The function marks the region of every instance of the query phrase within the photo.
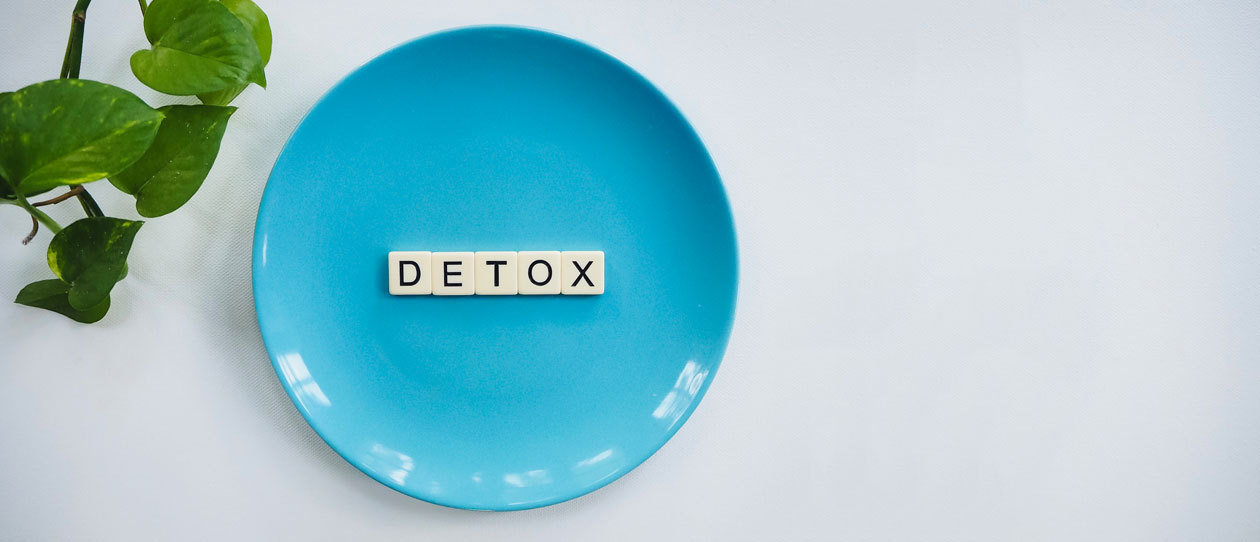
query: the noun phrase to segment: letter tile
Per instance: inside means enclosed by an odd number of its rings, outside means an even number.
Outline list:
[[[516,295],[518,291],[518,256],[516,252],[497,251],[475,252],[475,295]]]
[[[389,294],[394,295],[428,295],[432,292],[431,253],[427,251],[391,251],[388,256]]]
[[[567,251],[561,253],[562,267],[562,294],[567,295],[599,295],[604,293],[605,286],[604,275],[604,253],[600,251]]]
[[[538,295],[557,294],[561,293],[561,278],[560,273],[561,253],[557,251],[523,251],[518,253],[518,293],[522,295]]]
[[[475,291],[475,277],[474,256],[473,252],[433,252],[431,258],[432,270],[432,290],[434,295],[473,295]]]

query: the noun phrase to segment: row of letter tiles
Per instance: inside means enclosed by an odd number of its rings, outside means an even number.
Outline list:
[[[456,252],[392,251],[388,259],[389,293],[393,295],[430,295],[449,296],[486,295],[599,295],[604,293],[604,253],[600,251],[524,251]]]

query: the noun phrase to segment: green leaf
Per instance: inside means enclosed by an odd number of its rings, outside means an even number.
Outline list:
[[[35,84],[13,93],[0,95],[0,174],[16,192],[31,195],[62,185],[79,184],[97,180],[121,171],[141,156],[149,146],[158,130],[163,116],[130,92],[110,85],[88,80],[58,79]]]
[[[81,323],[93,323],[103,318],[110,306],[110,300],[107,296],[97,304],[85,309],[78,309],[69,304],[68,295],[70,285],[58,279],[48,279],[31,283],[22,289],[15,300],[16,303],[57,312]]]
[[[267,16],[252,0],[221,0],[222,4],[228,8],[249,30],[259,51],[262,63],[259,68],[258,77],[265,82],[265,75],[262,70],[269,62],[272,46],[272,35]],[[248,83],[213,92],[199,94],[198,97],[203,103],[213,105],[227,105],[248,87]]]
[[[142,157],[125,170],[109,178],[110,182],[121,191],[136,196],[136,208],[140,215],[147,217],[161,216],[175,210],[187,202],[200,187],[214,163],[229,118],[236,108],[205,105],[172,105],[159,109],[166,117],[152,145]]]
[[[68,299],[70,306],[80,310],[85,310],[98,304],[107,298],[115,283],[122,279],[126,259],[135,235],[143,223],[108,217],[91,217],[78,220],[66,227],[55,235],[48,248],[48,264],[57,277],[69,284]]]
[[[272,46],[272,36],[268,18],[264,11],[251,0],[221,0],[222,4],[238,17],[249,30],[259,51],[263,66],[269,62]]]
[[[209,105],[225,106],[229,104],[247,88],[248,84],[239,85],[222,90],[208,93],[201,93],[197,95],[198,99],[204,104]]]
[[[153,48],[134,52],[130,61],[133,72],[144,84],[158,91],[175,95],[192,95],[223,90],[252,81],[264,86],[260,52],[246,26],[224,4],[211,0],[156,0],[149,6],[144,18],[145,33]]]

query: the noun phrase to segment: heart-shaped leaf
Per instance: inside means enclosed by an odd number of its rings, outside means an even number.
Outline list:
[[[11,93],[0,95],[0,177],[6,179],[12,190],[25,195],[32,195],[62,185],[78,184],[98,180],[123,170],[143,154],[152,141],[162,120],[162,115],[133,94],[120,88],[89,80],[58,79],[35,84]]]
[[[259,71],[268,64],[270,58],[272,45],[272,37],[268,19],[265,13],[251,0],[221,0],[222,4],[228,8],[249,30],[259,51],[261,62]],[[213,105],[227,105],[248,87],[248,83],[213,92],[199,94],[198,97],[203,103]],[[265,81],[265,74],[259,73],[260,77]]]
[[[126,258],[136,234],[143,222],[107,217],[91,217],[78,220],[57,233],[49,245],[47,258],[49,266],[57,277],[69,284],[68,301],[71,307],[80,310],[87,310],[107,298],[114,285],[124,275]]]
[[[227,7],[249,29],[259,51],[262,62],[265,66],[269,62],[272,46],[272,36],[268,18],[264,11],[251,0],[221,0],[222,4]]]
[[[158,91],[175,95],[191,95],[214,92],[253,82],[265,86],[259,49],[246,26],[222,3],[212,0],[155,0],[145,13],[144,22],[145,33],[153,48],[133,53],[130,61],[133,72],[144,84]]]
[[[31,283],[22,289],[15,300],[16,303],[57,312],[81,323],[93,323],[103,318],[110,306],[110,300],[108,295],[99,303],[86,309],[81,310],[69,305],[68,294],[71,286],[60,279],[48,279]]]
[[[205,105],[172,105],[159,109],[166,116],[153,143],[143,156],[124,171],[110,177],[110,182],[120,190],[136,197],[137,212],[146,217],[160,216],[175,210],[188,201],[199,188],[213,165],[229,118],[236,108]]]

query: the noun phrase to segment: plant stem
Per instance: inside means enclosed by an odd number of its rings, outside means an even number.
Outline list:
[[[37,207],[59,203],[73,197],[77,197],[86,214],[90,217],[99,217],[104,215],[99,206],[94,199],[83,185],[78,185],[61,195],[47,200],[33,203],[32,206]]]
[[[55,204],[75,196],[82,192],[83,188],[80,184],[80,186],[76,186],[65,193],[61,195],[44,201],[36,202],[32,204],[35,207],[39,207],[47,205]]]
[[[87,10],[91,0],[77,0],[72,15],[72,23],[66,51],[61,72],[61,78],[69,78],[74,79],[79,77],[82,55],[82,51]],[[87,216],[105,216],[99,206],[85,187],[80,186],[81,190],[76,193],[78,199],[84,211]],[[146,0],[139,0],[142,13],[147,9]]]
[[[147,9],[147,5],[146,0],[138,0],[142,16],[146,13]]]
[[[98,204],[85,187],[79,186],[83,190],[76,195],[87,216],[92,217],[100,217],[105,216]]]
[[[61,226],[49,216],[32,205],[29,202],[21,193],[16,194],[18,204],[22,207],[37,220],[55,234],[61,230]]]
[[[27,235],[21,240],[22,245],[27,245],[37,235],[39,227],[39,223],[36,218],[32,214],[30,216],[32,223],[31,229]]]
[[[65,78],[78,78],[80,69],[86,13],[91,0],[78,0],[72,13],[72,25],[60,77]]]

